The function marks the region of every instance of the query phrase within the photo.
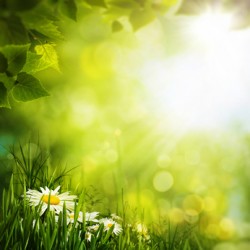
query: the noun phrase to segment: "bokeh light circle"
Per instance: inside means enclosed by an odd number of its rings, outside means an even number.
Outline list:
[[[172,175],[172,174],[167,171],[161,171],[156,173],[153,179],[153,185],[156,190],[160,192],[165,192],[169,190],[173,185],[174,183],[174,179]]]

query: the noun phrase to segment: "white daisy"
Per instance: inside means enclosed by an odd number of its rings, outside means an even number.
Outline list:
[[[75,213],[73,212],[71,212],[67,214],[67,224],[72,223],[74,223],[75,217]],[[75,219],[79,222],[82,223],[83,218],[81,210],[78,214],[78,217]]]
[[[92,231],[97,231],[99,228],[99,224],[96,224],[94,225],[89,226],[88,225],[87,230]]]
[[[102,224],[103,222],[104,226],[104,231],[107,231],[114,225],[113,233],[116,235],[120,234],[122,232],[122,228],[121,225],[114,221],[113,219],[109,218],[104,218],[98,221]]]
[[[88,222],[99,222],[99,220],[95,218],[98,216],[99,216],[99,212],[92,212],[90,213],[86,212],[85,215],[85,221]]]
[[[42,192],[35,190],[29,189],[26,193],[26,198],[31,206],[37,206],[41,204],[41,210],[40,215],[42,215],[48,207],[48,204],[50,204],[49,207],[51,211],[55,211],[58,214],[63,211],[63,204],[65,203],[67,211],[68,210],[73,212],[75,204],[74,200],[78,197],[74,195],[69,195],[69,192],[65,192],[61,194],[58,194],[58,189],[59,191],[60,187],[59,185],[55,190],[51,190],[47,187],[44,188],[40,187],[41,191]]]
[[[95,218],[99,215],[99,212],[94,212],[90,213],[86,212],[85,215],[85,221],[88,222],[97,222],[99,221]],[[68,212],[67,219],[67,223],[74,223],[75,215],[75,213],[74,212],[70,212],[69,214]],[[77,221],[80,223],[84,222],[83,221],[83,212],[80,211],[78,214]]]
[[[86,232],[85,234],[85,238],[88,242],[92,242],[91,241],[92,234],[90,232]]]

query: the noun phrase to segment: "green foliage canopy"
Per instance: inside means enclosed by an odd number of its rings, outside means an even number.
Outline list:
[[[248,9],[247,1],[241,1],[229,0],[219,1],[207,0],[203,1],[189,0],[21,0],[0,0],[0,28],[1,32],[0,41],[0,107],[10,108],[10,99],[16,101],[28,101],[49,95],[35,75],[38,72],[50,68],[60,71],[56,48],[58,44],[64,40],[63,25],[71,20],[77,21],[77,15],[83,15],[86,13],[79,13],[84,5],[86,12],[99,11],[107,22],[110,24],[110,29],[114,32],[120,31],[128,24],[134,32],[151,22],[156,18],[166,13],[191,14],[196,14],[207,5],[212,5],[216,3],[230,8],[235,7],[238,2],[240,2],[239,8],[237,8],[236,14]],[[248,13],[244,11],[243,15],[244,20],[248,20]],[[241,19],[238,24],[239,27],[246,25]]]
[[[70,20],[77,21],[79,6],[85,6],[90,12],[94,9],[100,11],[109,23],[113,32],[124,29],[120,18],[126,17],[131,24],[133,30],[135,31],[152,21],[157,15],[165,12],[170,8],[180,2],[179,0],[166,0],[162,1],[142,0],[130,1],[118,0],[53,0],[0,0],[0,30],[1,30],[0,43],[0,107],[10,108],[10,99],[16,101],[28,101],[49,95],[35,75],[38,72],[50,68],[60,71],[56,49],[57,45],[64,40],[64,36],[62,27],[64,23]]]

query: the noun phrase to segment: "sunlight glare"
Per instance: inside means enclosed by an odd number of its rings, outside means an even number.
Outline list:
[[[232,23],[232,16],[228,14],[213,12],[209,11],[202,15],[197,18],[192,25],[192,30],[196,38],[197,38],[203,42],[208,44],[210,45],[219,43],[225,41],[228,39],[228,35],[230,32],[230,27]]]
[[[218,46],[212,46],[212,49],[206,50],[192,47],[184,53],[172,57],[150,60],[146,62],[141,69],[140,79],[144,84],[148,92],[147,106],[155,113],[162,122],[166,121],[168,125],[176,130],[184,132],[188,130],[201,129],[218,129],[236,125],[237,124],[242,124],[244,129],[250,130],[248,115],[250,106],[250,98],[249,94],[250,88],[248,81],[250,74],[248,68],[250,52],[248,44],[250,43],[250,30],[230,32],[230,38],[226,43],[222,43]]]

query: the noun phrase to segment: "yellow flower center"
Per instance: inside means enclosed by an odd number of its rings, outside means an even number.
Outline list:
[[[110,228],[114,225],[112,223],[108,223],[107,226],[109,228]]]
[[[55,195],[43,195],[42,200],[44,202],[48,204],[50,202],[51,205],[58,205],[60,203],[60,199]]]

